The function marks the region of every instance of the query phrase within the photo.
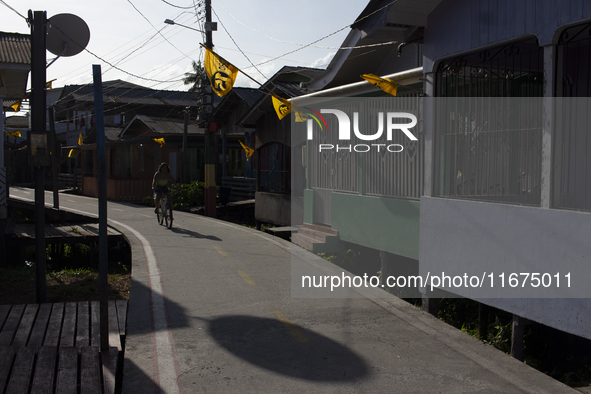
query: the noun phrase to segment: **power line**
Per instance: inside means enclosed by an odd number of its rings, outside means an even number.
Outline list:
[[[239,20],[222,5],[224,4],[220,4],[223,9],[234,19],[240,24],[249,29],[271,40],[287,44],[304,47],[310,47],[322,49],[338,49],[336,50],[345,49],[343,50],[352,49],[357,49],[373,47],[377,46],[390,45],[398,42],[396,41],[391,41],[383,43],[371,44],[361,46],[349,47],[344,47],[320,46],[316,45],[299,43],[282,40],[272,37],[249,26]],[[358,20],[353,23],[353,24],[358,22],[372,15],[376,12],[380,11],[384,8],[388,7],[399,0],[396,0],[370,14],[365,17]],[[338,33],[348,27],[352,27],[352,24],[337,31]],[[325,38],[332,36],[330,35]]]
[[[167,39],[150,21],[131,1],[132,0],[127,0],[138,13],[151,25],[154,29],[158,31],[158,35],[159,33],[167,42],[181,53],[186,57],[191,60],[193,60],[185,54]]]
[[[0,4],[1,3],[10,9],[18,15],[24,19],[27,20],[27,18],[21,14],[16,10],[4,1],[2,0],[0,0]]]
[[[185,7],[176,5],[169,2],[165,0],[160,0],[165,3],[167,3],[166,4],[176,8],[183,9],[191,9],[194,7],[192,6]]]
[[[245,53],[236,42],[232,36],[228,31],[225,26],[221,21],[214,8],[212,6],[212,10],[218,19],[219,22],[232,41],[238,49],[249,62],[255,69],[260,74],[264,77],[262,78],[267,78],[256,66]]]

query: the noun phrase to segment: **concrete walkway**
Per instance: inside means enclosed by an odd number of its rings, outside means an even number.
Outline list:
[[[124,393],[278,393],[282,392],[351,393],[575,393],[578,392],[398,299],[390,297],[379,289],[357,292],[350,298],[292,298],[292,273],[305,269],[324,274],[341,272],[329,263],[285,241],[245,227],[176,211],[173,230],[158,225],[152,208],[109,202],[109,223],[124,234],[132,245],[133,261],[131,294],[129,306],[123,387]],[[60,205],[69,209],[97,215],[96,199],[62,195]],[[11,189],[11,196],[33,199],[32,189]],[[51,203],[49,192],[45,198]]]

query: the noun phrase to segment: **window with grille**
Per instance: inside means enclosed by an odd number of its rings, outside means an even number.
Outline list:
[[[559,38],[556,53],[556,96],[561,97],[556,100],[556,123],[553,145],[554,161],[553,206],[557,208],[591,211],[591,161],[586,157],[591,150],[591,142],[588,125],[591,120],[589,112],[591,101],[591,69],[589,65],[591,58],[591,23],[586,23],[565,29]]]
[[[436,100],[434,192],[436,196],[528,205],[540,205],[542,137],[543,52],[536,39],[528,39],[442,61],[436,69]]]

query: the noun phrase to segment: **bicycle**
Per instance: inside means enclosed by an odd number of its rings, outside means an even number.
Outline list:
[[[164,223],[167,228],[172,228],[173,219],[172,212],[172,208],[169,203],[168,193],[162,193],[159,205],[156,211],[158,224],[162,225]]]

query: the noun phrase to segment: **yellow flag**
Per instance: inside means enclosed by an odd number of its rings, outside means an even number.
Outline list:
[[[240,141],[239,141],[241,145],[242,146],[246,153],[246,158],[248,162],[249,159],[253,154],[255,150],[249,147]]]
[[[273,105],[280,120],[281,120],[291,112],[291,103],[286,100],[282,98],[276,97],[274,94],[272,97]]]
[[[70,158],[75,158],[80,155],[81,151],[80,149],[70,149],[68,156]]]
[[[83,145],[83,140],[82,133],[79,134],[78,145]]]
[[[377,86],[386,93],[396,96],[397,92],[398,84],[392,80],[387,78],[382,78],[373,74],[362,74],[361,77],[372,84]]]
[[[228,93],[232,88],[237,76],[239,70],[234,66],[207,48],[205,48],[204,67],[211,84],[213,90],[217,95],[221,97]]]
[[[6,132],[6,136],[10,138],[14,138],[21,137],[20,129],[15,131],[10,132]]]
[[[15,112],[18,112],[20,109],[20,107],[22,103],[22,99],[17,101],[11,106],[13,108]]]
[[[52,82],[56,80],[57,79],[55,79],[48,81],[46,84],[46,89],[52,90]]]
[[[153,140],[159,144],[161,148],[165,145],[165,139],[163,138],[154,138]]]

